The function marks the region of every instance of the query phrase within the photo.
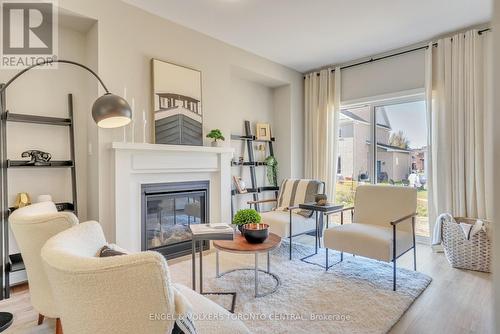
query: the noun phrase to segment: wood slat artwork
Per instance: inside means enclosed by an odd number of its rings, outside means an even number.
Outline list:
[[[182,114],[180,114],[156,120],[155,121],[155,142],[159,144],[188,145],[203,145],[203,138],[202,123],[196,121]]]

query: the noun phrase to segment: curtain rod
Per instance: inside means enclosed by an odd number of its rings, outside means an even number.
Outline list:
[[[367,60],[352,64],[340,67],[341,70],[373,62],[393,57],[421,50],[426,49],[428,48],[428,44],[424,46],[418,47],[411,49],[384,56],[383,56],[376,58],[371,58]],[[480,35],[484,34],[483,33],[491,30],[491,28],[484,28],[486,29],[479,30],[478,33]],[[433,47],[437,47],[438,43],[433,43]],[[331,73],[335,71],[335,69],[331,69]],[[318,71],[317,76],[321,75]],[[304,79],[306,78],[304,75]]]

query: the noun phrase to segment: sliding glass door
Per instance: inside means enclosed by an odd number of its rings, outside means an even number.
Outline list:
[[[427,171],[426,167],[427,153],[427,128],[426,109],[424,101],[407,102],[376,106],[374,109],[377,122],[376,136],[377,146],[376,155],[377,167],[381,166],[377,171],[376,182],[398,186],[412,187],[417,189],[417,215],[416,234],[423,237],[429,237],[427,189]]]
[[[359,184],[368,183],[372,182],[374,175],[372,171],[373,159],[373,147],[371,143],[372,131],[372,114],[370,105],[341,109],[339,129],[337,178],[336,193],[336,202],[349,206],[354,205],[354,196],[356,188]]]
[[[356,188],[360,183],[376,183],[417,188],[418,194],[416,232],[418,236],[428,238],[429,234],[427,207],[427,126],[425,102],[421,99],[414,98],[386,101],[379,101],[354,107],[348,107],[341,110],[338,153],[337,188],[336,201],[345,205],[352,205]]]

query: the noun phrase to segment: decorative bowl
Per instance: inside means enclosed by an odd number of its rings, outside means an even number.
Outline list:
[[[260,243],[262,243],[268,238],[269,234],[269,225],[267,224],[255,223],[250,223],[252,224],[247,224],[243,225],[242,230],[243,228],[243,235],[247,241],[247,242],[255,244]]]

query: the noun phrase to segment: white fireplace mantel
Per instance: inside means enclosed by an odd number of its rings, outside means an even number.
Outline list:
[[[152,144],[148,143],[135,143],[113,142],[110,147],[115,150],[122,150],[145,151],[173,151],[192,152],[213,153],[220,154],[227,153],[234,154],[234,149],[230,147],[217,147],[199,146],[177,145]]]
[[[112,165],[113,193],[112,207],[114,225],[112,231],[116,243],[120,246],[131,251],[141,251],[141,185],[146,184],[208,180],[210,184],[209,195],[210,199],[209,212],[209,219],[213,222],[230,222],[231,216],[231,174],[230,163],[235,149],[224,147],[213,147],[151,144],[113,142],[111,146],[114,161]]]

